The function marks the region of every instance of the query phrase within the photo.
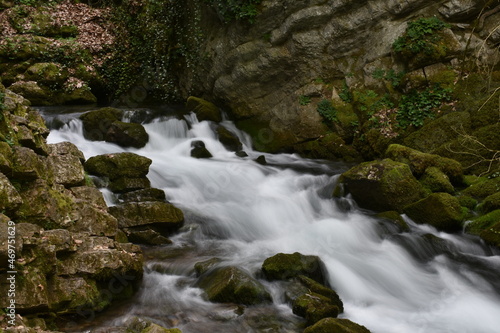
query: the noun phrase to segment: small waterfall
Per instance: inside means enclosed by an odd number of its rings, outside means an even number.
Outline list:
[[[279,285],[262,280],[274,297],[274,305],[248,307],[241,316],[237,305],[213,304],[203,300],[201,291],[193,286],[194,279],[193,266],[197,262],[216,257],[229,264],[237,265],[252,273],[257,273],[266,258],[280,252],[290,253],[298,251],[304,254],[320,256],[328,270],[329,282],[342,298],[345,308],[343,316],[365,326],[375,333],[442,333],[446,332],[496,333],[500,326],[500,257],[495,250],[483,245],[473,237],[443,233],[424,225],[417,225],[409,221],[411,232],[399,233],[386,223],[357,208],[354,202],[349,202],[350,209],[340,209],[330,197],[333,186],[341,172],[347,169],[346,165],[304,159],[291,154],[265,155],[268,165],[260,165],[253,160],[262,153],[253,150],[248,135],[237,130],[232,122],[225,120],[222,124],[240,137],[248,157],[240,158],[226,149],[217,139],[213,123],[198,120],[192,115],[183,118],[163,117],[144,125],[150,137],[149,143],[142,149],[124,148],[105,142],[90,142],[83,138],[80,120],[75,119],[49,135],[48,142],[71,141],[79,147],[87,158],[98,154],[129,151],[151,158],[153,162],[148,176],[153,186],[165,190],[168,200],[185,211],[187,225],[172,238],[173,244],[144,249],[147,258],[146,271],[142,288],[134,301],[119,314],[107,319],[106,325],[118,325],[134,314],[146,317],[168,327],[179,327],[184,333],[215,332],[259,332],[259,318],[279,318],[278,332],[300,332],[296,325],[300,321],[285,303]],[[210,159],[197,159],[189,157],[192,140],[202,140],[214,157]]]

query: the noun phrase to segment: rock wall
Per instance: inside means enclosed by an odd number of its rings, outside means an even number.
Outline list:
[[[257,147],[262,149],[275,150],[320,137],[328,131],[316,109],[315,103],[300,105],[300,96],[334,99],[345,80],[350,87],[377,85],[371,74],[378,68],[401,70],[407,65],[394,59],[391,47],[396,38],[402,35],[409,21],[416,18],[436,16],[451,23],[449,46],[453,44],[453,49],[443,63],[456,65],[463,60],[463,55],[473,55],[485,63],[495,63],[496,24],[499,15],[489,12],[479,16],[487,1],[448,0],[434,1],[419,0],[403,1],[394,0],[352,1],[302,0],[264,0],[260,7],[260,12],[253,24],[242,22],[223,24],[213,12],[205,11],[202,17],[202,30],[206,34],[202,52],[206,57],[198,72],[201,81],[186,82],[186,91],[202,86],[206,98],[228,107],[234,117],[240,120],[240,126],[253,134]],[[499,2],[490,0],[488,9],[494,8]],[[479,17],[482,30],[473,21]],[[253,127],[266,128],[266,132],[259,132]],[[483,42],[488,35],[493,44]],[[473,54],[481,46],[480,54]]]
[[[29,319],[24,322],[17,316],[16,325],[26,324],[38,327],[39,332],[46,329],[46,322],[53,325],[53,319],[76,314],[79,321],[88,318],[109,305],[112,301],[130,297],[142,278],[143,262],[140,246],[129,243],[118,228],[118,220],[109,213],[101,193],[86,176],[83,166],[84,156],[72,143],[47,144],[45,140],[48,131],[41,116],[29,107],[29,101],[0,85],[0,204],[0,308],[5,309],[10,305],[9,290],[15,290],[14,300],[17,314]],[[0,329],[10,318],[2,312]],[[15,283],[11,284],[7,278],[15,274]],[[62,326],[68,325],[68,321],[63,321]]]

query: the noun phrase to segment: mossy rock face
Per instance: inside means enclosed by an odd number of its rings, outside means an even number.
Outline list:
[[[141,148],[145,146],[149,140],[149,136],[141,124],[131,123],[127,123],[120,121],[114,121],[111,125],[106,133],[105,137],[105,141],[115,143],[123,147],[128,147]]]
[[[491,195],[485,198],[483,202],[482,202],[480,206],[480,210],[484,213],[487,213],[495,210],[500,209],[500,191],[496,193]]]
[[[408,164],[393,161],[389,159],[381,161],[366,162],[352,168],[342,175],[342,181],[345,185],[347,190],[361,207],[381,212],[392,210],[402,212],[404,207],[421,199],[425,196],[425,192],[422,186],[413,175]]]
[[[487,228],[480,233],[480,237],[488,243],[495,246],[500,247],[500,221],[497,220],[498,222],[492,226]]]
[[[32,59],[38,59],[49,53],[51,49],[52,40],[48,38],[38,36],[22,35],[14,35],[14,36],[6,38],[7,43],[0,45],[0,59],[22,61]]]
[[[123,177],[132,178],[142,178],[146,176],[149,171],[149,166],[153,163],[151,159],[132,153],[124,152],[126,153],[107,154],[95,156],[88,159],[84,165],[86,171],[93,175],[107,177],[111,180],[115,180]]]
[[[209,301],[221,303],[235,303],[249,305],[259,304],[265,302],[271,302],[272,298],[263,285],[244,271],[236,267],[230,266],[217,268],[210,270],[201,276],[195,285],[206,292]]]
[[[241,142],[237,136],[223,126],[218,126],[216,130],[218,137],[219,141],[223,144],[226,149],[232,151],[241,151],[243,147]]]
[[[447,193],[434,193],[426,198],[405,207],[404,212],[413,220],[418,223],[425,224],[429,224],[440,230],[449,231],[455,231],[460,229],[462,225],[461,223],[464,217],[462,209],[457,198]]]
[[[8,178],[4,174],[0,173],[0,211],[6,211],[8,212],[16,210],[23,202],[23,201],[17,190],[15,188],[10,182]]]
[[[308,291],[321,295],[329,299],[330,302],[338,308],[339,313],[342,313],[344,310],[343,303],[337,293],[332,289],[327,287],[308,277],[303,275],[299,275],[297,279],[303,286],[307,288]]]
[[[446,142],[456,139],[457,135],[457,129],[462,129],[468,132],[471,127],[471,122],[469,112],[454,112],[445,115],[425,124],[425,125],[405,138],[403,142],[407,146],[423,152],[430,153],[442,146]]]
[[[359,161],[363,160],[360,155],[353,147],[349,145],[336,133],[329,133],[317,139],[294,145],[294,150],[302,156],[310,158],[323,159],[336,160],[341,159],[350,162]]]
[[[312,325],[324,318],[331,317],[336,318],[338,314],[339,310],[337,306],[333,305],[328,298],[319,294],[313,293],[306,293],[299,297],[293,302],[292,307],[293,313],[306,319],[306,325]]]
[[[124,228],[123,229],[124,234],[130,242],[133,242],[134,244],[155,245],[160,245],[171,244],[172,242],[170,239],[153,229],[148,226],[140,226],[142,227]]]
[[[146,189],[150,188],[151,184],[147,177],[139,177],[135,178],[127,177],[120,177],[122,178],[115,179],[111,181],[108,186],[108,189],[115,193],[123,193],[140,190]]]
[[[47,89],[38,85],[36,81],[19,81],[12,84],[9,88],[13,92],[22,96],[30,101],[32,105],[37,105],[41,106],[52,105],[55,103],[53,94]]]
[[[85,138],[96,141],[104,141],[106,134],[113,123],[122,119],[123,115],[123,111],[115,108],[107,107],[85,113],[80,116],[81,121],[82,120]]]
[[[500,163],[496,161],[491,162],[494,157],[495,152],[500,150],[500,123],[497,122],[491,125],[485,126],[476,130],[471,133],[457,134],[458,138],[444,145],[434,152],[440,155],[452,158],[460,162],[467,173],[479,175],[500,172]]]
[[[500,177],[490,179],[486,178],[480,178],[473,184],[461,192],[465,195],[468,195],[475,198],[479,198],[483,199],[487,197],[496,193],[500,192]]]
[[[433,192],[444,192],[452,194],[456,191],[455,190],[448,177],[446,174],[436,167],[428,167],[425,171],[420,180],[423,186],[427,188]]]
[[[187,99],[186,106],[186,111],[195,113],[199,121],[204,121],[206,120],[211,121],[218,122],[222,121],[221,113],[218,107],[212,103],[197,97],[191,96]]]
[[[312,326],[309,327],[304,330],[304,333],[358,333],[370,333],[370,331],[365,327],[355,323],[347,319],[331,318],[326,318],[321,320]]]
[[[411,148],[396,144],[392,144],[388,148],[385,154],[386,157],[398,162],[405,163],[409,165],[413,173],[417,176],[421,176],[428,167],[436,167],[449,177],[450,181],[454,184],[463,184],[463,172],[462,165],[458,162],[449,158],[442,157],[438,155],[425,153],[419,151]]]
[[[292,254],[279,253],[265,260],[262,266],[262,271],[265,277],[269,280],[286,280],[303,275],[312,279],[322,284],[326,283],[325,270],[324,265],[317,256],[307,256],[296,252]]]
[[[53,63],[36,63],[29,67],[24,74],[25,80],[30,81],[35,81],[43,85],[57,87],[61,87],[64,82],[65,82],[69,75],[68,71],[61,68],[59,64]]]

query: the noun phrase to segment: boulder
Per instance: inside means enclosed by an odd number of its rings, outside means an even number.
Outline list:
[[[236,151],[241,151],[243,147],[241,142],[237,136],[233,133],[223,126],[218,126],[216,130],[219,141],[222,143],[227,150],[233,151],[238,152]]]
[[[474,198],[478,198],[483,199],[500,191],[500,177],[490,178],[492,179],[484,178],[480,178],[475,182],[469,186],[469,187],[462,191],[462,194],[470,196]]]
[[[83,132],[86,139],[97,141],[104,141],[106,134],[111,126],[115,121],[119,121],[123,116],[123,111],[118,109],[109,107],[105,107],[97,110],[91,111],[85,113],[80,116],[80,120],[82,120],[83,126]]]
[[[88,159],[84,165],[86,171],[94,175],[108,178],[111,180],[115,180],[123,177],[130,178],[142,178],[146,176],[149,171],[149,167],[152,163],[151,159],[132,153],[124,152],[126,153],[107,154],[95,156]]]
[[[479,236],[488,243],[497,247],[500,247],[500,221],[498,218],[496,223],[482,231]]]
[[[110,126],[105,136],[105,141],[115,143],[123,147],[128,147],[141,148],[145,146],[149,140],[149,136],[141,124],[132,123],[128,123],[120,121],[114,121]]]
[[[491,195],[485,198],[483,202],[481,204],[479,208],[483,213],[487,213],[496,210],[500,209],[500,191],[496,193]]]
[[[201,276],[196,283],[196,286],[204,290],[209,301],[220,303],[235,303],[247,305],[253,305],[272,301],[271,295],[267,291],[263,285],[240,268],[229,266],[224,267],[220,267],[210,270]]]
[[[86,84],[87,83],[82,83],[82,87],[71,87],[71,85],[59,93],[56,100],[57,104],[71,104],[76,105],[89,104],[93,104],[97,102],[96,96],[92,93],[90,89]]]
[[[150,180],[146,177],[134,178],[126,177],[122,177],[109,182],[108,188],[113,192],[118,193],[125,193],[127,192],[141,190],[150,188]]]
[[[314,293],[306,293],[295,299],[292,305],[292,309],[293,313],[306,319],[306,325],[312,325],[324,318],[331,317],[336,318],[339,312],[338,307],[332,304],[328,298],[319,294]]]
[[[166,196],[164,191],[160,189],[154,188],[146,188],[148,189],[143,189],[130,192],[124,193],[119,196],[119,200],[125,202],[134,202],[153,201],[166,202]]]
[[[256,162],[261,165],[267,165],[267,161],[264,155],[262,155],[258,156],[255,160],[255,162]]]
[[[10,174],[12,171],[12,150],[8,143],[6,142],[1,141],[0,144],[0,172],[4,173],[5,174]]]
[[[195,272],[198,277],[222,262],[223,261],[219,258],[212,258],[201,262],[197,262],[194,266]]]
[[[109,214],[107,210],[100,207],[96,207],[88,203],[76,202],[73,205],[73,210],[70,215],[70,223],[64,225],[69,231],[76,232],[87,232],[91,235],[102,235],[110,237],[114,237],[118,230],[118,223],[116,218],[110,214]]]
[[[340,313],[344,311],[343,303],[337,293],[332,289],[327,287],[304,275],[300,275],[297,279],[307,290],[307,292],[312,292],[323,296],[329,299],[330,302],[337,307]]]
[[[192,146],[191,152],[191,156],[197,158],[209,158],[213,157],[211,153],[206,149],[204,142],[199,140],[196,140],[191,142],[191,148]]]
[[[462,208],[457,198],[447,193],[434,193],[427,197],[405,207],[404,211],[406,215],[416,222],[424,224],[429,224],[440,230],[449,231],[456,231],[461,229],[464,216]]]
[[[416,180],[407,164],[393,161],[389,159],[379,161],[375,161],[362,163],[350,169],[341,176],[341,181],[347,190],[361,207],[381,212],[392,210],[402,212],[404,207],[425,197],[425,191],[420,183]]]
[[[135,243],[133,244],[156,245],[170,244],[173,242],[166,237],[149,226],[139,226],[141,227],[123,228],[124,234],[128,241]]]
[[[495,210],[484,215],[473,218],[470,222],[465,225],[465,232],[476,235],[481,235],[482,232],[491,228],[498,223],[500,223],[500,208],[499,210]]]
[[[199,121],[211,121],[218,122],[222,121],[222,117],[219,108],[212,103],[197,97],[191,96],[187,98],[186,107],[186,111],[195,113]]]
[[[319,258],[320,257],[303,255],[297,252],[291,254],[279,253],[265,260],[262,266],[262,271],[265,277],[269,280],[285,280],[297,277],[303,275],[312,279],[324,285],[326,281],[324,265]]]
[[[15,93],[20,95],[30,101],[32,105],[38,105],[42,106],[54,104],[54,98],[52,93],[48,89],[41,87],[34,81],[17,81],[8,88]]]
[[[424,172],[420,180],[423,186],[433,192],[443,192],[453,194],[455,190],[448,177],[448,176],[439,169],[435,167],[428,167]]]
[[[50,155],[47,159],[48,166],[50,169],[54,177],[54,181],[58,184],[60,184],[66,187],[70,187],[82,185],[85,183],[85,173],[82,162],[79,157],[71,154],[67,154],[65,155]]]
[[[437,155],[425,153],[397,144],[391,144],[388,148],[384,156],[395,161],[408,164],[410,167],[412,172],[417,176],[421,176],[428,167],[436,167],[449,177],[450,181],[454,184],[463,184],[463,172],[461,164],[454,160]]]
[[[12,158],[11,162],[12,168],[12,176],[17,179],[23,180],[24,181],[33,180],[41,178],[49,179],[53,176],[47,171],[47,166],[44,162],[43,158],[35,153],[32,149],[24,147],[14,146],[12,149]]]
[[[331,318],[324,318],[312,326],[308,327],[304,330],[304,333],[333,333],[331,332],[340,333],[370,333],[370,331],[365,327],[355,323],[347,319]]]
[[[362,160],[360,155],[351,145],[347,144],[341,136],[336,133],[329,133],[314,140],[310,140],[294,145],[294,150],[302,156],[310,158],[335,160],[338,159],[342,159],[349,162]]]
[[[124,228],[136,227],[153,224],[162,230],[169,231],[177,229],[183,224],[184,218],[182,211],[171,204],[164,202],[151,201],[149,202],[134,202],[126,203],[110,207],[109,209],[110,213],[118,219],[119,227]]]
[[[103,196],[101,192],[96,187],[88,186],[80,186],[76,187],[69,188],[71,192],[76,199],[90,204],[98,208],[107,209],[107,205],[106,204]]]

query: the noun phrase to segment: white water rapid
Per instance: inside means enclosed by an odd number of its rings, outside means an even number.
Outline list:
[[[87,158],[99,154],[128,151],[149,157],[153,161],[148,176],[153,186],[164,190],[169,201],[185,211],[186,223],[181,232],[172,237],[173,244],[145,249],[146,271],[141,289],[135,299],[115,313],[110,309],[101,325],[108,326],[118,325],[131,316],[136,315],[152,319],[168,327],[178,327],[185,333],[226,332],[301,332],[297,325],[300,321],[285,302],[278,284],[260,280],[273,295],[274,305],[246,308],[242,316],[233,306],[209,303],[203,299],[201,290],[194,288],[193,263],[216,257],[256,274],[265,259],[280,252],[320,256],[328,271],[330,284],[344,302],[345,312],[342,316],[367,327],[372,333],[500,333],[500,252],[483,245],[476,238],[439,232],[430,227],[409,222],[412,231],[403,233],[358,208],[347,198],[340,204],[330,197],[338,175],[348,166],[306,159],[287,154],[264,154],[269,164],[264,166],[252,161],[262,153],[252,150],[250,139],[227,120],[221,123],[240,136],[249,157],[241,158],[226,150],[218,141],[211,122],[198,122],[194,116],[178,119],[172,116],[160,118],[144,125],[151,139],[143,149],[125,149],[111,143],[86,141],[83,137],[80,120],[73,120],[59,130],[52,130],[48,138],[49,143],[69,141],[77,145]],[[190,158],[190,142],[202,139],[214,157],[210,159]]]

